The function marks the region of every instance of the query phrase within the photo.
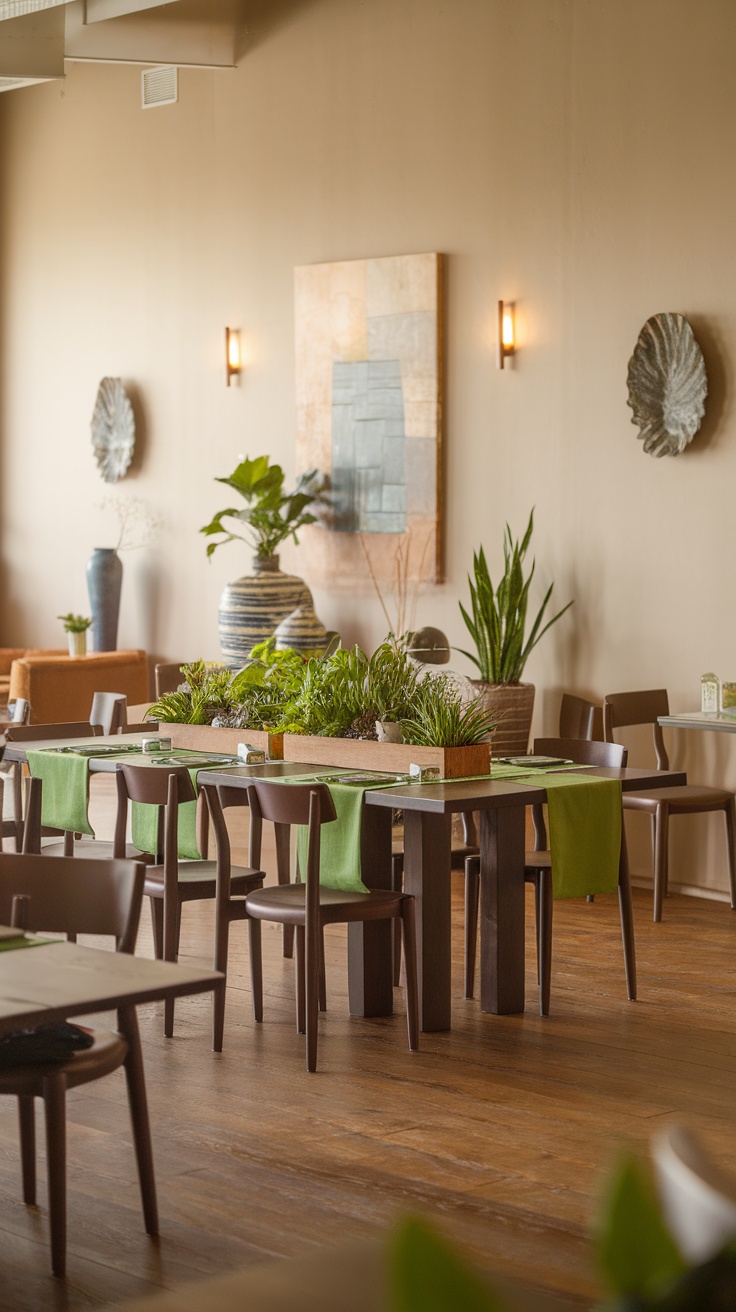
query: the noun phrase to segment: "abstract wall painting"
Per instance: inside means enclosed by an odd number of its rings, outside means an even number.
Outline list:
[[[411,583],[442,581],[441,459],[442,451],[441,255],[433,253],[302,266],[295,269],[297,471],[319,466],[331,477],[331,509],[323,525],[310,527],[300,534],[300,561],[308,578],[333,584],[366,578],[366,552],[376,577],[385,581],[395,577],[397,554],[402,553]]]

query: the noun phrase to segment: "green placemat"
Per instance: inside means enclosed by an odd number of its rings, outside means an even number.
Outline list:
[[[0,941],[0,952],[5,952],[38,946],[51,944],[65,941],[61,939],[52,939],[30,935],[23,938],[11,939]]]

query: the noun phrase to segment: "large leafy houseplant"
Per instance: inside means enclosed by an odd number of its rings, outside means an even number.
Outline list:
[[[491,684],[519,684],[529,654],[547,631],[573,605],[572,600],[543,625],[543,620],[554,586],[550,584],[527,638],[526,633],[529,592],[535,568],[534,560],[526,579],[524,575],[524,560],[533,532],[533,509],[522,542],[513,540],[508,523],[504,535],[504,573],[495,589],[491,579],[483,547],[474,556],[474,579],[468,578],[471,597],[470,614],[460,601],[461,613],[475,645],[475,652],[461,650],[477,667],[482,681]]]
[[[200,532],[209,537],[218,537],[207,544],[207,556],[211,556],[219,546],[234,540],[242,540],[254,546],[258,559],[267,560],[272,558],[281,542],[290,537],[297,541],[297,529],[316,521],[316,516],[307,508],[320,499],[325,489],[327,480],[319,470],[314,469],[300,475],[292,493],[284,489],[285,476],[281,465],[271,464],[268,455],[251,459],[246,456],[236,467],[231,476],[215,479],[238,493],[246,504],[241,507],[230,507],[217,512],[210,523],[201,528]],[[234,521],[233,528],[224,524],[222,520]]]

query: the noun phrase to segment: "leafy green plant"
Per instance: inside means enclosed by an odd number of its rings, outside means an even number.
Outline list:
[[[183,681],[177,690],[164,694],[147,711],[146,718],[168,723],[173,722],[196,724],[211,724],[219,710],[228,710],[232,704],[232,671],[220,666],[211,666],[201,660],[181,667]]]
[[[494,718],[478,698],[468,702],[464,700],[461,691],[448,674],[425,678],[418,686],[411,715],[402,722],[404,742],[419,745],[452,747],[477,744],[487,739],[495,726]]]
[[[227,508],[217,512],[210,523],[198,530],[207,536],[221,535],[206,546],[209,558],[219,546],[237,539],[254,546],[259,559],[270,559],[281,542],[290,536],[297,542],[297,529],[314,522],[317,517],[306,509],[321,498],[327,485],[327,478],[315,469],[300,475],[293,493],[284,491],[285,471],[277,464],[271,464],[268,456],[261,456],[254,459],[244,458],[229,477],[215,479],[238,493],[246,503],[244,507]],[[230,528],[223,523],[223,519],[234,520],[236,527]]]
[[[65,615],[60,615],[56,617],[62,621],[65,632],[70,633],[85,633],[92,623],[92,619],[81,615],[76,615],[71,612]]]
[[[491,580],[483,547],[473,556],[474,583],[469,576],[472,615],[459,602],[461,613],[475,645],[475,653],[460,649],[477,667],[483,681],[495,684],[514,684],[520,681],[528,657],[543,635],[573,605],[572,600],[542,626],[543,617],[553,590],[553,583],[549,587],[526,640],[525,636],[529,590],[536,566],[533,561],[528,577],[524,578],[523,563],[533,530],[533,509],[522,542],[512,540],[510,528],[506,525],[504,540],[504,574],[495,590]]]

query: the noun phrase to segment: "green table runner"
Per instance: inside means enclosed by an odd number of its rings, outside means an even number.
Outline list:
[[[622,790],[620,781],[590,776],[563,774],[550,774],[545,776],[543,785],[547,792],[547,799],[553,892],[554,898],[569,898],[616,891],[618,886],[622,828]]]
[[[31,775],[42,780],[42,825],[96,837],[88,819],[89,783],[89,757],[71,754],[45,750],[27,750],[27,760]]]
[[[87,750],[83,755],[68,751],[62,752],[51,749],[28,750],[27,759],[31,774],[42,780],[42,825],[95,837],[88,815],[89,793],[89,761],[95,754]],[[141,851],[156,854],[158,826],[158,807],[134,803],[132,807],[132,842]],[[192,801],[179,807],[179,856],[185,859],[200,859],[196,838],[196,802]],[[192,761],[189,771],[194,787],[199,769],[227,769],[229,762],[209,760],[199,751],[179,749],[174,754],[177,764],[182,760]],[[143,753],[122,749],[120,756],[111,756],[108,750],[101,750],[99,756],[111,761],[132,763],[143,758]],[[161,757],[162,770],[169,763],[166,757]]]

